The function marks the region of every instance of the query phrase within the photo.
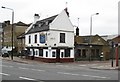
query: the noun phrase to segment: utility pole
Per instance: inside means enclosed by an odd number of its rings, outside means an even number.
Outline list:
[[[94,13],[96,14],[92,14],[90,18],[90,33],[89,44],[88,43],[89,47],[89,61],[91,61],[91,53],[92,43],[91,45],[92,41],[92,17],[95,15],[99,15],[99,13]]]
[[[12,11],[12,29],[11,30],[12,34],[11,38],[12,48],[11,60],[13,60],[13,29],[14,17],[14,10],[10,8],[4,7],[2,6],[1,8],[7,9]]]
[[[112,40],[111,44],[112,48],[111,49],[112,53],[111,51],[111,67],[113,67],[113,60],[114,48],[114,42]]]

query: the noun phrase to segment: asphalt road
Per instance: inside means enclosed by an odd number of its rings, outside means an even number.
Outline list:
[[[27,64],[21,63],[10,61],[3,60],[2,62],[1,60],[2,65],[0,65],[0,69],[2,66],[2,71],[0,71],[0,75],[2,75],[2,80],[18,80],[20,81],[25,80],[24,82],[30,81],[43,82],[51,80],[72,80],[76,81],[75,80],[79,82],[79,80],[118,80],[118,71],[116,70],[101,70],[89,69],[88,66],[77,64],[71,64],[55,63],[43,63],[37,64],[39,63],[33,64]]]

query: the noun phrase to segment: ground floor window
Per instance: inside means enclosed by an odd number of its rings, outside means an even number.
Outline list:
[[[83,48],[84,49],[80,48],[82,49],[76,49],[76,53],[75,54],[76,58],[78,58],[83,59],[81,58],[86,59],[87,59],[91,57],[91,59],[95,60],[93,59],[99,59],[100,53],[100,49],[91,48],[93,49],[91,49],[87,48],[89,49],[85,49]]]
[[[66,57],[65,56],[64,50],[60,50],[60,57],[62,58]]]
[[[56,52],[54,51],[52,51],[52,57],[56,57]]]
[[[69,48],[63,49],[64,48],[60,49],[49,49],[51,50],[47,49],[45,49],[41,48],[43,49],[40,48],[36,49],[38,48],[34,49],[30,49],[31,55],[31,56],[35,55],[34,56],[38,57],[42,57],[46,58],[44,57],[50,58],[48,57],[53,58],[58,58],[56,57],[62,58],[66,58],[64,57],[68,58],[71,57],[72,51],[73,53],[72,49]]]
[[[46,57],[48,57],[48,51],[46,51]]]
[[[65,57],[70,57],[70,49],[65,49]]]
[[[86,56],[86,49],[83,49],[82,52],[82,57],[85,58]]]
[[[39,49],[39,56],[42,56],[43,58],[43,49]]]
[[[31,48],[30,50],[30,56],[34,55],[33,54],[33,50]]]
[[[100,57],[100,50],[98,49],[96,49],[96,57]]]

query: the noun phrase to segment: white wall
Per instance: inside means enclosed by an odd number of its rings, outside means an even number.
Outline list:
[[[56,31],[50,31],[46,32],[41,32],[46,34],[46,42],[47,45],[44,44],[46,43],[43,44],[40,43],[40,33],[38,33],[30,34],[25,36],[25,41],[26,47],[29,46],[33,45],[34,46],[39,47],[39,46],[44,47],[50,47],[48,46],[55,47],[60,47],[58,46],[63,47],[61,46],[66,47],[74,47],[74,33],[72,32]],[[67,42],[63,43],[60,43],[60,33],[65,33],[65,41]],[[38,43],[35,43],[34,42],[35,37],[33,37],[37,34],[37,39],[38,37],[37,42]],[[29,44],[29,35],[31,36],[31,44]],[[38,44],[40,45],[38,46],[37,44]],[[56,46],[53,45],[56,44]]]
[[[39,38],[41,31],[40,33],[36,33],[26,35],[25,37],[26,39],[25,38],[26,41],[25,42],[26,46],[31,46],[32,45],[37,47],[41,46],[42,47],[53,46],[51,47],[53,47],[55,43],[57,48],[58,47],[60,46],[63,47],[74,47],[74,28],[72,24],[69,19],[69,18],[64,10],[53,20],[53,21],[50,25],[50,31],[45,32],[47,31],[41,32],[46,34],[47,34],[47,39],[46,37],[47,41],[46,42],[47,46],[45,44],[41,44],[40,42],[40,38]],[[60,33],[65,33],[66,37],[66,42],[65,43],[61,43],[59,42],[60,40]],[[38,39],[37,43],[34,43],[34,35],[37,34],[38,38]],[[29,38],[28,39],[29,35],[31,35],[31,39],[32,37],[31,42],[33,43],[29,44],[28,42]],[[39,45],[39,46],[37,45],[38,43]]]
[[[74,31],[73,25],[72,24],[70,20],[69,19],[69,18],[64,10],[53,20],[53,21],[50,25],[50,29],[64,30],[65,32],[65,30],[68,31]]]
[[[40,47],[41,46],[42,47],[46,47],[45,43],[42,43],[41,45],[40,40],[40,34],[43,33],[46,35],[46,30],[45,32],[41,32],[29,34],[25,35],[25,43],[26,47],[30,47],[32,45],[36,47]],[[37,35],[37,43],[35,43],[35,35]],[[29,45],[29,36],[31,36],[31,43]],[[38,45],[39,43],[39,46]]]
[[[50,31],[48,36],[47,34],[47,42],[48,46],[55,47],[74,47],[74,33],[70,32],[58,31]],[[60,33],[65,33],[65,43],[60,43]],[[56,46],[53,45],[56,44]]]

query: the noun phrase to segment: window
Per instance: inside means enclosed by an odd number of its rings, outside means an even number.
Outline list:
[[[61,56],[63,59],[64,55],[64,52],[61,52]]]
[[[60,43],[65,43],[65,33],[60,33]]]
[[[40,34],[40,43],[45,43],[45,34]]]
[[[82,57],[85,58],[86,58],[86,50],[84,48],[82,51]]]
[[[48,57],[48,51],[46,51],[46,57]]]
[[[52,51],[52,57],[56,57],[56,52],[54,51]]]
[[[43,49],[39,49],[39,56],[43,56]]]
[[[29,36],[29,45],[31,42],[31,36]]]
[[[35,52],[35,55],[39,54],[38,53],[37,49]]]
[[[65,57],[70,57],[70,49],[65,49]]]
[[[37,43],[37,35],[35,35],[35,43]]]

